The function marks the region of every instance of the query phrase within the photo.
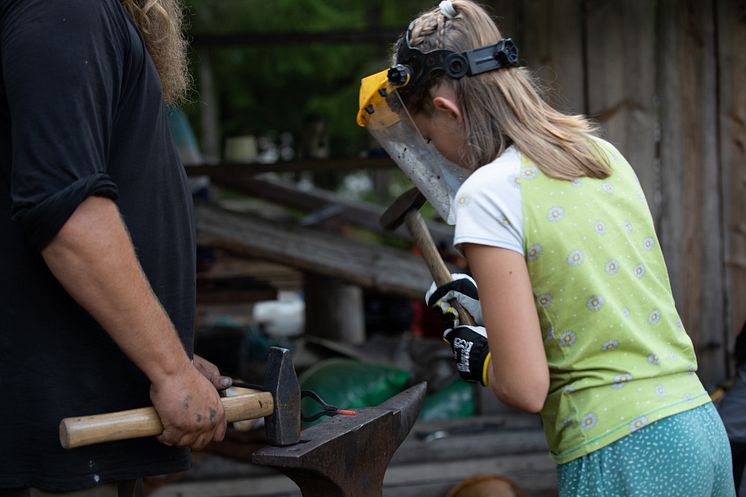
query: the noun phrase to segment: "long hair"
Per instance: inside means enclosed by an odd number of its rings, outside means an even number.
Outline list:
[[[559,179],[571,180],[583,176],[606,179],[611,173],[611,169],[592,137],[596,130],[584,116],[564,114],[554,109],[542,99],[531,74],[525,67],[501,69],[455,80],[440,72],[410,91],[405,88],[401,93],[410,112],[432,115],[432,90],[440,84],[449,85],[455,92],[458,104],[463,111],[467,143],[462,149],[463,162],[472,170],[490,162],[501,155],[512,142],[547,175]],[[438,7],[423,13],[410,25],[410,45],[426,52],[437,49],[445,49],[460,52],[496,43],[503,38],[496,25],[482,7],[469,0],[451,0],[457,15],[451,19],[445,17]],[[395,45],[394,54],[400,43],[407,43],[403,35]]]
[[[123,4],[141,31],[148,51],[153,60],[161,80],[165,102],[172,104],[177,103],[184,98],[189,87],[189,79],[187,65],[186,48],[187,44],[182,32],[183,13],[180,0],[121,0]]]

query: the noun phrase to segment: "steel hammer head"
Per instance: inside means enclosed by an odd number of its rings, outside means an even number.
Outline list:
[[[393,203],[382,215],[379,222],[384,229],[390,230],[394,230],[400,226],[404,221],[407,213],[411,211],[420,209],[425,204],[426,199],[415,186],[398,197]]]
[[[276,446],[284,446],[298,443],[300,439],[301,423],[301,409],[300,386],[291,358],[291,352],[287,349],[273,346],[270,350],[265,375],[264,386],[265,390],[271,393],[274,401],[274,412],[265,418],[266,435],[268,444]]]

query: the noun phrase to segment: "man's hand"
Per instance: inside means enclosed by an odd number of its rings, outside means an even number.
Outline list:
[[[221,401],[215,386],[192,363],[186,362],[184,367],[175,374],[165,376],[151,384],[150,397],[163,425],[164,431],[158,438],[160,442],[168,445],[187,446],[197,450],[203,448],[211,441],[221,441],[224,437],[226,429],[225,415]]]
[[[473,278],[465,274],[455,273],[451,275],[452,281],[439,287],[433,282],[430,287],[425,296],[425,300],[428,306],[435,309],[441,313],[443,317],[452,323],[452,327],[460,324],[457,311],[451,306],[450,301],[455,300],[474,318],[474,322],[479,325],[483,324],[482,310],[480,305],[478,291],[476,283]]]
[[[196,369],[212,383],[217,390],[221,391],[229,388],[232,384],[232,380],[230,377],[221,375],[218,366],[195,354],[193,356],[193,363]]]
[[[488,385],[489,371],[491,355],[489,350],[488,341],[485,328],[481,326],[458,326],[444,332],[443,338],[452,348],[459,375],[466,381],[480,383],[484,386]]]

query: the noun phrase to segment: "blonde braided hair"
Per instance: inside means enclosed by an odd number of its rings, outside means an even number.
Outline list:
[[[542,99],[530,72],[524,66],[489,72],[456,80],[439,73],[426,78],[415,88],[403,88],[401,94],[410,112],[431,115],[433,111],[433,90],[440,85],[448,85],[453,89],[463,113],[467,143],[461,150],[463,162],[472,170],[491,162],[513,143],[547,175],[555,178],[570,180],[584,176],[606,179],[611,173],[611,169],[592,137],[596,130],[584,116],[564,114],[554,109]],[[421,14],[409,26],[409,45],[424,52],[440,49],[462,52],[496,43],[503,38],[498,28],[482,7],[470,0],[451,0],[457,15],[449,20],[438,7]],[[406,41],[405,36],[399,39],[394,49],[394,59],[398,47]]]

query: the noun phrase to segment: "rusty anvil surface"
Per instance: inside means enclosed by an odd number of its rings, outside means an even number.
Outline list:
[[[406,437],[415,421],[426,391],[425,382],[413,386],[376,407],[357,410],[356,416],[336,416],[301,432],[301,441],[297,444],[284,447],[267,446],[254,453],[252,461],[256,464],[273,467],[283,472],[299,486],[304,497],[382,497],[384,475],[394,453]]]

